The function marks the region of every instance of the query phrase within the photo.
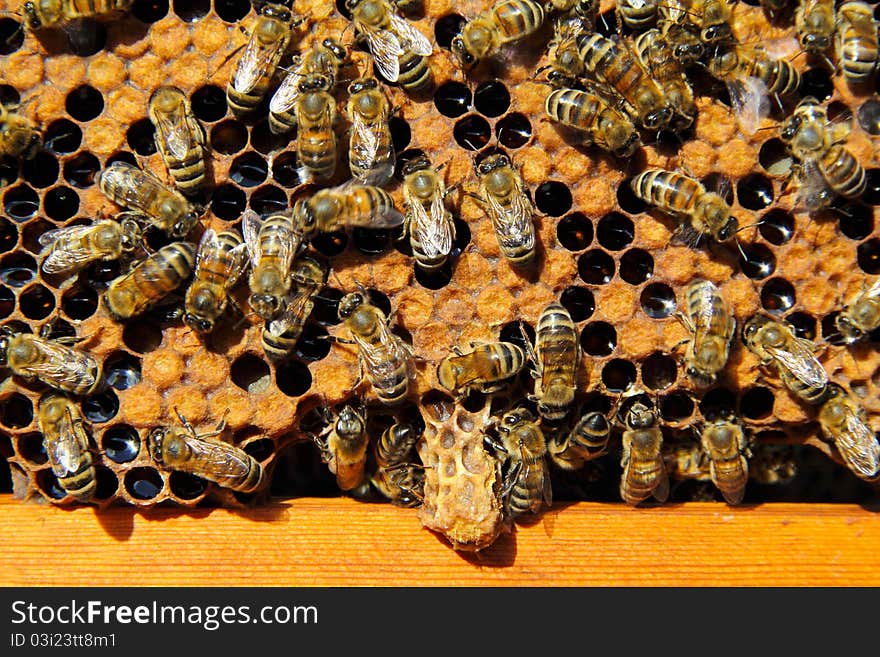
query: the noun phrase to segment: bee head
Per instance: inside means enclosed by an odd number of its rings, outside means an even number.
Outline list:
[[[334,38],[327,38],[322,41],[322,46],[326,49],[340,62],[344,62],[348,55],[346,48]]]
[[[825,35],[821,35],[810,33],[803,33],[800,38],[800,42],[804,51],[811,52],[821,52],[828,49],[830,45],[829,38]]]
[[[652,427],[656,422],[656,414],[651,408],[641,401],[636,401],[630,408],[626,416],[626,425],[631,429],[644,429]]]
[[[261,0],[258,2],[254,2],[255,8],[260,15],[272,18],[285,23],[290,23],[292,20],[292,12],[285,6],[271,2]]]
[[[795,115],[789,118],[783,125],[780,131],[780,140],[787,142],[791,142],[797,133],[802,121],[801,117],[795,114]]]
[[[716,232],[715,238],[719,241],[722,242],[729,240],[735,235],[738,230],[738,221],[734,216],[729,216],[722,224],[720,228]]]
[[[732,38],[732,31],[729,23],[723,22],[718,24],[710,26],[702,30],[701,35],[703,42],[708,43],[717,43],[722,41],[726,41]]]
[[[630,157],[641,145],[640,138],[638,134],[635,130],[624,124],[617,124],[608,130],[609,136],[609,141],[613,154],[619,157]]]
[[[368,90],[374,89],[378,87],[378,81],[374,78],[359,78],[350,83],[348,90],[350,96]]]
[[[157,428],[150,432],[147,442],[148,451],[151,458],[157,465],[164,465],[164,460],[163,447],[168,430],[164,428]]]
[[[658,130],[669,124],[672,118],[673,112],[671,108],[667,106],[650,113],[645,117],[644,122],[645,128],[652,130]]]
[[[341,321],[348,318],[361,306],[366,303],[366,298],[360,291],[348,294],[341,299],[338,310],[338,315]]]
[[[476,59],[469,51],[462,36],[457,36],[452,39],[450,47],[452,52],[455,56],[460,66],[464,68],[468,68],[474,65],[476,61]]]
[[[304,200],[299,200],[295,202],[294,211],[294,216],[298,226],[306,236],[307,235],[314,233],[316,229],[316,218],[314,210],[312,206]]]
[[[423,170],[431,169],[431,163],[427,156],[423,154],[421,154],[416,157],[405,162],[401,167],[401,173],[404,178],[413,173]]]
[[[26,18],[28,24],[30,28],[35,30],[40,29],[43,25],[42,19],[38,16],[35,3],[31,0],[29,0],[23,4],[22,10]]]
[[[714,373],[711,373],[700,370],[690,365],[686,370],[687,375],[698,385],[701,387],[706,387],[712,385],[715,381],[717,377]]]
[[[271,294],[261,293],[263,294],[252,294],[249,298],[249,303],[256,313],[265,320],[273,318],[281,311],[281,301],[279,297]]]
[[[742,338],[744,343],[748,345],[753,344],[758,333],[770,320],[766,317],[762,315],[756,315],[748,320],[744,325],[742,331]]]
[[[847,344],[855,343],[864,337],[864,332],[854,323],[850,317],[842,313],[835,318],[835,325],[838,331],[844,339]]]
[[[208,333],[212,331],[214,327],[214,320],[209,317],[190,312],[186,312],[184,315],[184,321],[190,328],[198,333]],[[206,305],[204,304],[195,304],[198,305]]]

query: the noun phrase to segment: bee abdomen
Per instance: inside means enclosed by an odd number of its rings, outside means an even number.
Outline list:
[[[397,82],[403,88],[412,93],[420,94],[429,92],[434,87],[434,81],[432,72],[426,57],[413,54],[407,53],[399,57],[399,74]]]
[[[301,164],[317,177],[322,178],[328,178],[332,176],[336,166],[337,155],[335,135],[332,130],[328,133],[320,130],[310,135],[307,131],[300,131],[298,139],[298,155]]]
[[[644,201],[672,213],[686,213],[693,205],[696,199],[705,191],[700,183],[690,178],[674,172],[658,169],[649,169],[634,178],[631,183],[634,193]]]
[[[298,324],[293,326],[279,335],[274,335],[266,326],[262,329],[261,340],[264,351],[269,358],[275,360],[281,360],[285,358],[293,352],[302,334],[302,326]]]
[[[264,475],[264,471],[262,465],[252,457],[249,456],[249,468],[247,473],[242,476],[241,480],[230,487],[237,491],[244,493],[249,493],[254,491],[260,487],[263,481]]]
[[[76,472],[62,477],[58,477],[58,483],[66,492],[80,502],[86,502],[92,499],[96,488],[95,470],[91,453],[87,451],[83,451],[80,456],[80,466]]]
[[[542,26],[544,19],[544,11],[541,5],[531,0],[506,0],[495,5],[492,9],[492,19],[502,36],[502,42],[520,39],[536,31]]]
[[[837,194],[849,198],[857,197],[865,191],[866,185],[866,178],[864,169],[858,161],[847,149],[840,145],[835,145],[824,153],[822,160],[822,170],[828,183]]]
[[[169,165],[169,170],[181,192],[185,194],[190,195],[197,193],[204,183],[205,179],[205,165],[200,150],[194,150],[183,160],[178,165]]]

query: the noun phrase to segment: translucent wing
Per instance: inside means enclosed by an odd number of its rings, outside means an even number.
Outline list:
[[[277,337],[286,333],[296,326],[301,326],[311,313],[314,303],[312,298],[315,291],[312,286],[297,286],[294,292],[288,299],[285,309],[279,317],[269,323],[268,329],[271,334]]]
[[[880,278],[878,278],[864,294],[863,297],[866,298],[875,298],[880,297]]]
[[[261,44],[254,31],[239,62],[233,80],[233,88],[240,93],[247,93],[253,90],[260,80],[264,77],[271,77],[287,44],[287,39],[279,39],[268,45]]]
[[[243,237],[251,263],[254,264],[258,262],[260,254],[259,243],[259,233],[262,225],[262,221],[255,211],[248,209],[244,214],[242,220],[242,231]]]
[[[788,373],[803,383],[811,387],[819,387],[828,383],[828,377],[824,368],[815,357],[811,350],[805,346],[803,341],[795,340],[790,342],[792,346],[790,351],[773,347],[765,347],[767,352],[776,359],[779,365],[785,369]]]
[[[68,388],[90,384],[95,382],[94,374],[98,371],[97,362],[91,357],[48,340],[33,338],[34,343],[44,356],[37,364],[28,366],[27,371],[28,375],[37,377],[45,381]]]
[[[742,78],[726,82],[730,95],[732,106],[737,117],[742,133],[747,136],[753,135],[759,128],[761,119],[769,116],[770,112],[769,92],[766,86],[760,79],[753,77]]]
[[[797,38],[793,35],[773,39],[769,39],[762,42],[761,47],[764,50],[774,59],[787,59],[792,56],[798,54],[801,50],[800,44]]]
[[[182,159],[195,144],[195,138],[190,131],[190,124],[185,113],[185,107],[181,102],[173,113],[159,113],[155,114],[156,122],[156,129],[159,137],[174,157]]]
[[[399,75],[399,62],[398,57],[404,52],[396,35],[388,30],[367,30],[365,34],[374,63],[381,75],[390,82],[397,82]]]
[[[396,34],[404,50],[408,49],[413,53],[418,55],[427,56],[431,55],[433,51],[432,43],[413,25],[403,18],[395,14],[391,14],[390,21],[393,30]]]
[[[101,173],[102,188],[104,183],[113,188],[118,195],[118,202],[128,208],[142,211],[150,216],[149,207],[151,200],[160,195],[164,196],[169,193],[177,194],[162,183],[160,179],[149,171],[143,170],[122,161],[117,161]]]
[[[699,331],[705,331],[710,327],[714,316],[713,309],[713,300],[718,294],[718,289],[713,283],[706,281],[700,288],[697,311],[692,318],[695,328]]]
[[[65,413],[58,423],[58,436],[47,449],[53,473],[58,477],[63,477],[77,472],[82,461],[82,447],[77,437],[69,414]]]
[[[305,77],[296,71],[286,76],[270,100],[269,111],[274,114],[289,112],[294,106],[300,94],[299,84]]]
[[[833,193],[815,162],[809,160],[801,163],[798,177],[799,187],[796,197],[796,209],[804,209],[809,212],[814,212],[827,206],[833,198]]]
[[[199,465],[197,469],[211,475],[213,480],[237,480],[244,476],[250,469],[251,465],[245,453],[224,442],[218,441],[211,441],[199,438],[186,437],[186,441],[192,452],[191,463]]]
[[[380,381],[393,380],[397,371],[406,360],[406,352],[400,345],[398,337],[391,333],[385,321],[380,321],[378,329],[378,341],[372,344],[365,341],[356,334],[352,334],[360,347],[359,352],[363,360],[366,369],[374,380]]]
[[[872,478],[877,475],[880,470],[880,446],[873,432],[856,413],[850,412],[847,415],[845,430],[834,436],[834,440],[839,452],[849,468],[863,478]]]
[[[489,206],[491,210],[490,215],[494,214],[496,218],[494,222],[502,247],[508,247],[520,246],[533,247],[535,242],[535,235],[532,220],[533,209],[529,200],[524,194],[514,194],[512,199],[510,207],[506,208],[498,203],[494,197],[489,194]]]
[[[370,163],[369,169],[375,164],[380,142],[374,128],[365,122],[362,115],[358,112],[353,112],[352,123],[351,142],[350,140],[351,148],[357,155],[357,160],[362,163]]]
[[[220,275],[226,279],[226,289],[232,287],[238,279],[245,265],[246,244],[242,243],[224,253],[217,235],[213,229],[208,229],[202,236],[196,258],[194,278],[199,278],[203,269],[210,271],[212,275]]]
[[[47,274],[60,274],[77,271],[106,254],[94,249],[86,248],[80,244],[79,240],[93,230],[95,226],[75,226],[48,231],[39,237],[39,243],[44,246],[43,252],[44,257],[41,267],[42,271]]]
[[[410,229],[414,237],[421,245],[427,256],[448,255],[451,251],[454,237],[452,219],[445,207],[441,194],[437,193],[432,202],[429,215],[422,204],[418,203],[413,204],[412,208],[413,216],[411,220]]]

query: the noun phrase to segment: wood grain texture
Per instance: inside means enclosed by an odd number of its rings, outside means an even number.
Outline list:
[[[757,507],[732,509],[721,504],[697,503],[653,509],[631,509],[622,505],[581,503],[560,509],[531,526],[518,529],[478,556],[458,554],[419,524],[415,511],[342,499],[302,499],[244,512],[222,509],[184,511],[168,508],[140,511],[126,507],[98,510],[91,508],[64,509],[20,502],[0,495],[5,541],[0,557],[0,585],[207,585],[230,586],[515,585],[519,586],[674,585],[880,585],[880,515],[855,506],[770,504]]]

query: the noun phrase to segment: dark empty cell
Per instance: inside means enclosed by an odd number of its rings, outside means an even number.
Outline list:
[[[630,362],[623,359],[613,359],[603,367],[601,377],[604,385],[609,392],[623,392],[630,388],[636,381],[636,367]]]
[[[283,148],[289,141],[288,137],[283,135],[276,135],[271,132],[268,121],[261,121],[252,128],[250,138],[250,145],[257,151],[265,155]]]
[[[860,198],[861,201],[873,205],[880,205],[880,169],[873,168],[865,170],[866,178],[866,188]]]
[[[848,128],[852,128],[852,111],[846,104],[840,101],[833,101],[827,105],[827,115],[829,120],[836,125],[834,126],[846,124]]]
[[[38,472],[36,476],[36,484],[38,488],[47,498],[54,499],[62,499],[67,496],[67,493],[60,484],[56,476],[49,467]]]
[[[162,344],[162,330],[156,325],[142,320],[135,323],[126,324],[123,330],[122,339],[125,346],[136,353],[144,354],[155,350]]]
[[[388,122],[389,128],[391,135],[393,147],[396,152],[400,152],[407,148],[411,140],[411,130],[408,123],[402,118],[398,116],[392,116]]]
[[[532,133],[531,124],[526,116],[520,113],[512,113],[499,120],[495,127],[496,134],[498,141],[501,145],[511,149],[519,148],[525,145],[531,137]]]
[[[119,401],[117,396],[113,390],[107,389],[99,394],[91,396],[83,400],[81,404],[83,415],[86,419],[93,423],[101,423],[109,421],[118,414],[119,406]]]
[[[141,381],[141,364],[139,359],[125,351],[120,351],[112,354],[108,357],[104,363],[104,371],[105,381],[114,388],[120,390],[124,390],[132,387]]]
[[[45,325],[49,327],[48,334],[50,339],[65,338],[73,338],[77,337],[77,331],[71,323],[61,319],[54,318]]]
[[[118,261],[98,261],[85,269],[84,277],[86,281],[100,289],[105,289],[111,281],[118,277],[121,273],[121,268]]]
[[[474,114],[470,114],[458,120],[453,129],[453,135],[457,144],[463,148],[470,150],[477,151],[481,149],[488,144],[492,133],[491,127],[485,118]]]
[[[352,15],[348,7],[350,0],[335,0],[336,9],[342,16],[348,20],[351,20]]]
[[[691,397],[684,391],[678,390],[664,396],[660,402],[660,413],[663,420],[668,421],[680,421],[688,418],[693,414],[694,408],[694,403]]]
[[[61,300],[61,306],[62,310],[67,317],[73,320],[83,320],[93,315],[97,309],[98,305],[98,295],[95,289],[90,287],[68,289],[64,293]]]
[[[391,302],[387,295],[378,290],[371,288],[367,289],[368,295],[368,299],[370,303],[378,308],[387,317],[391,314]]]
[[[9,217],[18,222],[22,222],[30,218],[36,214],[39,208],[39,198],[35,191],[26,184],[21,184],[7,189],[3,197],[5,211]]]
[[[780,209],[773,209],[762,216],[758,228],[762,236],[769,242],[775,245],[781,245],[789,241],[794,234],[795,223],[793,215],[787,211]]]
[[[457,257],[471,241],[471,233],[468,224],[462,219],[455,217],[453,221],[455,229],[455,236],[451,253],[451,257]]]
[[[568,311],[574,321],[579,322],[587,319],[592,315],[595,310],[595,302],[593,294],[589,289],[578,286],[573,286],[565,289],[560,296],[560,302]]]
[[[717,193],[723,197],[728,204],[732,204],[734,200],[733,188],[728,178],[722,174],[714,172],[706,176],[701,181],[707,191]]]
[[[7,107],[17,107],[20,103],[20,93],[13,87],[6,84],[0,84],[0,104],[1,104]],[[1,22],[4,19],[0,19]]]
[[[676,305],[675,293],[672,288],[663,283],[653,283],[646,286],[643,290],[640,296],[640,303],[643,310],[649,317],[656,319],[660,319],[668,317],[675,311]]]
[[[70,29],[66,30],[69,44],[72,53],[80,57],[87,57],[99,53],[107,44],[107,29],[104,24],[93,18],[82,18],[71,22]]]
[[[268,174],[268,166],[265,159],[253,152],[247,152],[235,158],[230,167],[229,176],[232,181],[244,187],[255,187],[261,184],[265,181]]]
[[[612,324],[602,321],[588,323],[581,332],[580,343],[585,352],[590,355],[599,357],[606,356],[612,353],[616,347],[616,332]]]
[[[206,480],[189,473],[176,471],[169,474],[169,487],[172,494],[183,500],[191,500],[197,498],[205,492],[209,484]]]
[[[857,113],[857,119],[860,126],[868,133],[875,136],[880,134],[880,102],[875,98],[871,98],[860,106]]]
[[[191,106],[193,113],[200,121],[209,123],[217,121],[225,116],[227,109],[226,92],[221,88],[214,85],[207,85],[200,88],[193,93],[191,97]],[[220,7],[215,1],[215,8]],[[246,4],[249,10],[249,3],[244,3]]]
[[[93,497],[97,500],[107,500],[113,497],[117,494],[119,485],[118,477],[113,471],[106,467],[100,466],[95,466],[95,477],[96,485]]]
[[[651,390],[663,390],[673,385],[677,377],[678,367],[676,360],[667,354],[656,352],[647,357],[641,365],[642,379],[643,383]]]
[[[318,293],[314,299],[314,305],[311,317],[314,320],[323,325],[336,325],[340,323],[338,316],[338,310],[339,302],[345,293],[335,288],[326,287]]]
[[[72,189],[65,186],[58,186],[48,191],[44,197],[44,209],[49,218],[58,221],[65,221],[75,215],[79,209],[79,195]]]
[[[792,163],[792,158],[784,142],[777,138],[773,138],[763,143],[759,151],[759,161],[761,165],[766,171],[772,175],[785,175],[789,173]]]
[[[601,250],[595,250],[587,251],[578,258],[578,268],[579,274],[582,280],[587,283],[597,285],[606,284],[614,277],[615,265],[614,261],[609,254]]]
[[[629,217],[617,212],[612,212],[600,219],[596,231],[596,236],[600,245],[610,250],[622,250],[631,244],[634,238],[635,227],[632,221]]]
[[[126,472],[124,476],[124,487],[133,498],[141,500],[147,500],[152,499],[159,495],[164,485],[163,479],[158,471],[149,467],[137,467]]]
[[[880,273],[880,239],[876,238],[872,238],[859,245],[857,249],[857,261],[860,268],[866,273],[873,275]]]
[[[135,0],[131,10],[132,14],[139,20],[145,23],[155,23],[167,15],[169,8],[169,4],[168,0]]]
[[[58,160],[50,153],[46,151],[39,151],[32,159],[22,161],[22,174],[25,180],[36,188],[44,188],[49,186],[57,181],[59,170]],[[88,155],[86,152],[81,155]],[[65,169],[69,166],[66,164]]]
[[[19,429],[30,425],[33,420],[34,415],[34,411],[32,403],[28,398],[19,393],[14,393],[0,402],[0,422],[4,427],[14,429]]]
[[[452,275],[452,266],[451,261],[447,260],[440,268],[430,271],[423,268],[417,263],[414,266],[414,276],[417,282],[423,287],[427,289],[436,290],[443,288],[451,281]]]
[[[72,122],[66,119],[59,119],[49,124],[44,133],[44,144],[47,149],[53,152],[62,154],[74,152],[80,147],[82,140],[82,132],[79,126]]]
[[[505,85],[500,80],[493,80],[480,84],[477,88],[474,94],[474,106],[477,112],[488,117],[497,117],[503,115],[508,109],[510,105],[510,95]]]
[[[462,28],[467,21],[463,16],[456,14],[448,14],[437,19],[434,26],[435,38],[438,45],[442,48],[450,48],[451,43],[454,38],[461,33]]]
[[[799,92],[802,97],[812,96],[821,102],[831,97],[834,90],[832,79],[828,71],[823,68],[812,68],[801,73],[801,82],[799,88]]]
[[[631,249],[624,253],[619,262],[620,268],[620,276],[624,281],[633,285],[637,285],[651,278],[653,274],[654,262],[653,258],[648,252],[641,249]]]
[[[761,301],[762,305],[766,310],[778,312],[783,312],[791,308],[794,304],[796,299],[793,285],[784,279],[779,277],[768,280],[763,286],[761,292]]]
[[[132,427],[126,424],[120,424],[108,428],[104,433],[101,440],[101,445],[104,452],[109,459],[117,463],[126,463],[135,459],[139,453],[141,441],[138,432]]]
[[[258,461],[264,461],[272,456],[275,449],[275,442],[269,438],[261,438],[252,441],[243,446],[243,450],[252,457]]]
[[[35,259],[28,254],[21,252],[13,252],[0,258],[0,281],[11,287],[20,288],[28,284],[36,278],[37,274],[37,264]]]
[[[295,360],[288,360],[278,366],[276,370],[276,384],[280,391],[289,397],[295,397],[303,395],[310,389],[312,382],[312,376],[307,366],[300,362]],[[243,387],[235,379],[235,374],[234,369],[237,364],[233,363],[233,380],[239,387]]]
[[[571,251],[578,251],[587,247],[592,241],[594,232],[592,222],[583,214],[579,212],[574,212],[562,218],[557,225],[557,239],[563,247]]]
[[[0,286],[0,318],[6,318],[12,313],[15,307],[15,298],[13,292],[8,288],[4,286]]]
[[[145,118],[133,123],[127,130],[127,142],[129,147],[138,154],[142,156],[148,156],[153,154],[157,151],[154,138],[155,134],[155,127],[149,119]]]
[[[13,183],[18,178],[19,162],[17,159],[7,155],[0,155],[0,188],[6,187]]]
[[[288,199],[286,193],[281,188],[271,185],[267,185],[261,187],[252,193],[250,200],[250,206],[257,214],[262,215],[283,211],[288,209]]]
[[[839,227],[841,232],[847,237],[854,240],[862,240],[873,232],[874,228],[874,221],[873,212],[870,208],[860,204],[850,203],[846,203],[833,210],[839,219]]]
[[[535,330],[528,324],[519,320],[505,324],[500,330],[499,337],[501,341],[513,343],[525,350],[530,346],[534,345],[535,337]]]
[[[25,34],[23,24],[9,17],[4,17],[0,19],[0,55],[8,55],[18,50],[22,46]]]
[[[104,107],[104,99],[100,92],[94,88],[88,85],[81,85],[67,94],[65,105],[66,111],[74,119],[81,122],[88,122],[100,115]]]
[[[55,301],[54,296],[45,286],[37,284],[21,293],[19,300],[19,307],[23,315],[28,319],[37,320],[45,319],[55,309]]]
[[[775,400],[773,393],[770,389],[762,386],[756,386],[744,392],[740,399],[740,413],[744,418],[753,420],[766,418],[772,414]]]
[[[209,141],[213,150],[225,155],[232,155],[242,150],[247,144],[248,136],[246,127],[240,122],[234,119],[229,119],[215,125],[211,128]]]
[[[295,151],[287,151],[277,156],[272,163],[272,178],[279,184],[285,187],[295,187],[300,184],[299,163]]]
[[[352,238],[354,246],[363,253],[370,255],[377,255],[382,253],[389,248],[390,234],[388,230],[382,229],[369,229],[361,227],[355,227],[352,231]]]
[[[452,118],[456,118],[466,113],[471,104],[472,98],[471,92],[469,87],[461,82],[449,81],[440,86],[434,93],[434,103],[440,113],[445,116]]]
[[[572,203],[572,196],[570,191],[564,183],[556,181],[547,181],[538,186],[534,195],[535,203],[537,207],[542,213],[555,217],[563,215],[571,209]]]
[[[759,243],[742,245],[742,252],[746,255],[745,260],[740,253],[739,260],[741,271],[748,277],[755,280],[759,280],[768,277],[775,271],[776,263],[775,257],[771,250]]]
[[[81,152],[68,161],[64,164],[63,173],[64,179],[75,188],[85,188],[94,184],[96,175],[101,168],[99,160],[93,154],[86,152]],[[56,175],[49,184],[55,180]]]
[[[737,197],[741,206],[750,210],[761,210],[773,203],[774,195],[772,182],[766,177],[759,173],[754,173],[746,176],[738,181],[737,186]]]
[[[17,437],[17,452],[19,456],[31,463],[37,465],[45,464],[48,460],[48,455],[43,440],[43,435],[40,433],[28,433]]]
[[[185,22],[196,22],[207,15],[210,11],[211,7],[211,0],[173,0],[173,12]]]
[[[645,211],[648,206],[642,199],[635,195],[630,183],[633,178],[629,178],[620,183],[617,189],[617,197],[620,208],[626,212],[632,214],[638,214]]]
[[[736,411],[736,396],[732,391],[725,388],[715,388],[705,393],[700,401],[699,407],[703,418],[710,422],[734,415]]]
[[[212,212],[219,218],[226,221],[233,221],[242,215],[246,208],[247,204],[247,198],[243,190],[231,184],[224,184],[217,188],[212,196],[211,207]]]
[[[328,233],[321,233],[310,240],[311,246],[324,256],[331,257],[338,255],[344,251],[347,245],[348,239],[347,235],[341,231],[336,231]]]
[[[604,36],[609,37],[616,36],[619,31],[618,27],[619,23],[614,9],[610,9],[599,15],[596,20],[596,32]]]
[[[270,370],[267,363],[253,354],[245,353],[237,358],[233,363],[231,367],[231,377],[234,384],[245,391],[255,393],[263,391],[268,385],[270,381]]]
[[[840,315],[840,311],[835,311],[822,318],[821,325],[822,339],[833,345],[839,345],[844,344],[843,336],[840,333],[836,324],[837,317]]]
[[[18,239],[18,231],[15,225],[3,217],[0,217],[0,252],[5,252],[10,250],[15,247]]]
[[[785,319],[792,325],[797,336],[805,339],[812,340],[816,337],[817,323],[816,319],[811,315],[804,312],[799,311],[789,314]]]
[[[329,335],[325,328],[312,324],[307,324],[302,333],[296,345],[296,354],[305,360],[313,361],[322,359],[329,355],[331,348],[331,341],[327,339]]]
[[[144,241],[149,248],[154,252],[170,244],[175,239],[164,231],[154,226],[149,226],[144,232]]]
[[[120,151],[106,159],[105,167],[108,167],[115,162],[122,161],[132,165],[133,166],[140,166],[137,159],[130,151]]]

